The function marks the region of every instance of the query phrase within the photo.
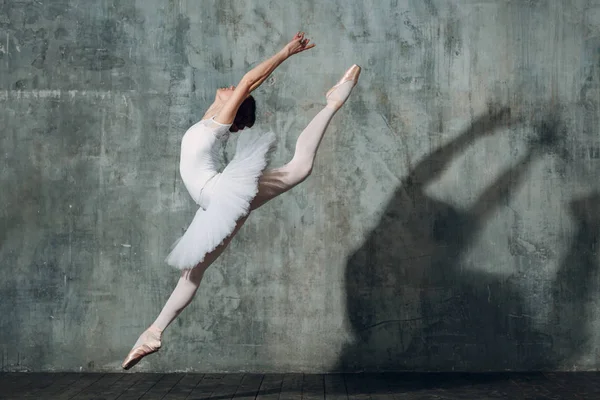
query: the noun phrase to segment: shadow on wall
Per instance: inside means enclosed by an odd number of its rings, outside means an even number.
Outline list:
[[[591,320],[583,304],[588,301],[594,274],[598,269],[595,253],[599,227],[599,194],[572,203],[572,211],[579,225],[579,231],[557,277],[554,299],[553,325],[547,333],[535,328],[531,318],[525,318],[527,307],[515,276],[504,278],[494,274],[462,268],[461,257],[493,214],[523,182],[533,161],[550,152],[560,150],[559,122],[553,116],[535,125],[535,139],[530,142],[526,153],[519,162],[507,169],[482,193],[469,209],[460,209],[426,195],[426,186],[441,175],[451,161],[477,140],[518,122],[507,108],[482,116],[456,138],[427,156],[405,178],[390,201],[378,225],[369,235],[361,247],[349,257],[345,271],[347,314],[355,340],[344,348],[336,371],[458,370],[528,370],[552,367],[569,358],[576,360],[590,332],[585,322]],[[555,337],[567,339],[559,347],[555,342]]]
[[[557,339],[555,346],[561,361],[566,365],[573,366],[578,362],[589,344],[592,328],[589,323],[597,317],[594,312],[598,291],[599,268],[598,261],[598,247],[600,236],[600,192],[595,192],[587,196],[573,200],[569,205],[569,212],[576,224],[575,232],[573,236],[571,246],[557,272],[553,285],[553,304],[550,324],[555,330],[554,334]]]

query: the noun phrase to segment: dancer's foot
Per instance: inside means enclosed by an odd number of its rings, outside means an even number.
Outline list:
[[[349,69],[346,72],[339,82],[327,92],[326,96],[327,102],[327,107],[337,110],[344,104],[357,82],[361,71],[361,67],[355,64]]]
[[[140,336],[132,349],[127,356],[122,365],[122,369],[128,370],[139,362],[142,358],[159,350],[161,346],[161,331],[157,328],[151,326],[144,332]]]

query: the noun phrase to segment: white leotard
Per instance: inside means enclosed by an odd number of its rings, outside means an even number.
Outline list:
[[[218,174],[218,156],[217,152],[219,143],[228,140],[230,124],[222,124],[215,121],[214,118],[200,121],[188,129],[184,135],[181,142],[180,173],[185,186],[194,201],[203,208],[207,206],[201,197],[202,191],[208,182]]]

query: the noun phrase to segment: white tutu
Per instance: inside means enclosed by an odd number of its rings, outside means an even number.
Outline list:
[[[201,208],[197,211],[191,223],[182,237],[176,241],[165,262],[178,269],[185,269],[192,268],[204,260],[205,256],[219,246],[234,230],[237,222],[240,218],[248,214],[250,204],[258,192],[258,180],[267,165],[267,157],[275,142],[275,134],[271,132],[260,134],[250,129],[239,134],[234,157],[223,170],[208,182],[203,191],[203,196],[206,196],[209,203],[205,210]]]

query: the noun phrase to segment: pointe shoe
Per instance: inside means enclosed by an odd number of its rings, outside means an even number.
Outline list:
[[[125,359],[122,364],[122,368],[126,370],[130,369],[134,366],[139,362],[146,356],[156,352],[160,349],[161,345],[161,340],[153,337],[147,337],[145,342],[133,348],[129,353]],[[145,331],[143,335],[151,332]]]
[[[344,75],[339,82],[335,85],[326,93],[327,105],[336,109],[338,109],[344,104],[350,93],[352,89],[357,84],[359,76],[361,71],[361,67],[355,64],[347,70]],[[338,93],[341,95],[336,99],[333,95],[339,87],[348,82],[352,82],[352,84],[347,92],[348,93]]]

